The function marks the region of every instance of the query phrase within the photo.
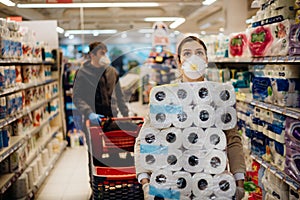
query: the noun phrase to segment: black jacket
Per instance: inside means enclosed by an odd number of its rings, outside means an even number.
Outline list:
[[[93,112],[99,114],[101,114],[107,117],[116,117],[118,112],[118,107],[123,116],[128,116],[128,109],[124,101],[123,94],[119,82],[119,77],[116,69],[110,66],[102,67],[98,68],[91,65],[90,60],[84,63],[83,67],[78,70],[75,80],[73,90],[73,101],[76,107],[85,117],[87,120],[88,115]]]

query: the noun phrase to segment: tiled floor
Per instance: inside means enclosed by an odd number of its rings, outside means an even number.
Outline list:
[[[36,199],[41,200],[88,200],[90,196],[91,192],[89,183],[88,172],[88,160],[87,151],[85,146],[69,148],[68,146],[60,158],[52,171],[49,175],[40,189],[37,195]]]

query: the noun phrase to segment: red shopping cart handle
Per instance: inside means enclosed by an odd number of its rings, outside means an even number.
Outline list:
[[[119,117],[105,118],[101,118],[101,121],[104,122],[108,120],[117,121],[122,121],[135,120],[139,120],[144,121],[144,117],[135,116],[133,117],[123,117],[117,118]],[[89,121],[91,120],[87,120],[86,122],[86,126],[89,127],[90,127],[91,122]]]

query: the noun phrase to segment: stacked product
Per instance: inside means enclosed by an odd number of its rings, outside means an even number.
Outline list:
[[[227,155],[225,150],[227,143],[225,134],[222,130],[228,130],[234,128],[236,124],[236,111],[233,107],[235,103],[235,95],[232,85],[216,83],[208,82],[183,83],[154,87],[150,94],[150,126],[142,129],[140,133],[141,141],[140,151],[141,155],[140,157],[145,169],[153,171],[151,176],[149,193],[153,198],[158,197],[169,199],[193,199],[214,198],[230,199],[234,196],[236,187],[234,178],[229,172],[225,171],[227,164]]]
[[[289,54],[292,55],[300,55],[300,36],[299,38],[300,32],[300,2],[299,0],[295,0],[295,3],[294,8],[296,9],[295,24],[292,25],[291,28],[289,40],[290,42]]]

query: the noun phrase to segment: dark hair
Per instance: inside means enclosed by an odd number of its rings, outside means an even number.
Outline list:
[[[90,49],[89,53],[97,54],[95,53],[99,50],[105,50],[103,51],[107,52],[107,48],[105,44],[101,42],[93,42],[89,44],[89,51]]]
[[[204,42],[200,39],[194,36],[189,36],[185,38],[180,42],[180,44],[178,46],[178,50],[177,54],[178,58],[178,61],[181,62],[180,58],[181,50],[182,52],[182,47],[185,43],[193,41],[195,41],[202,45],[205,51],[206,56],[207,54],[207,48]]]

